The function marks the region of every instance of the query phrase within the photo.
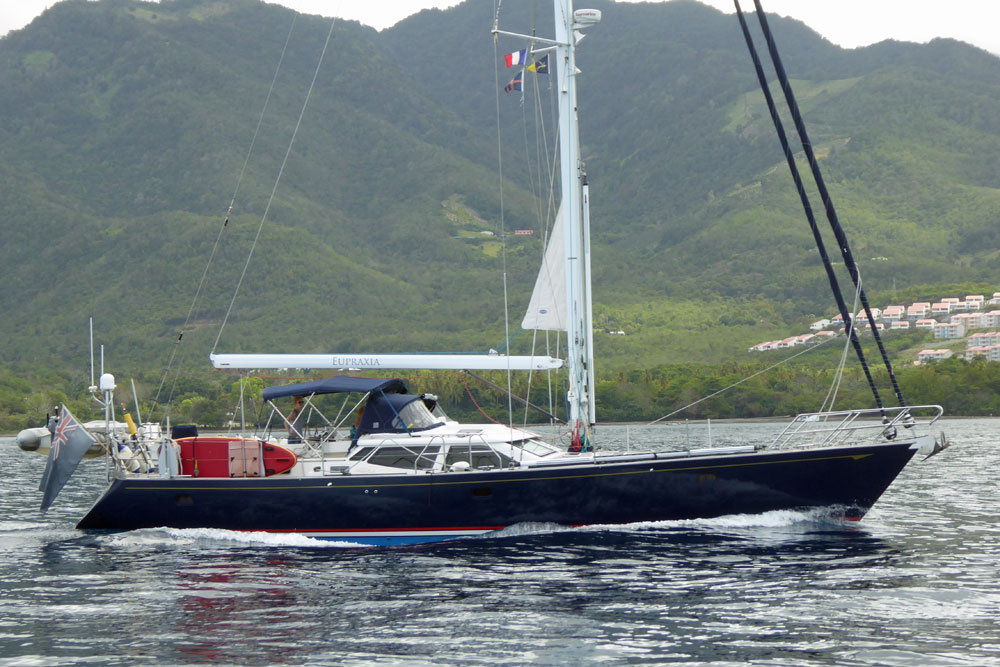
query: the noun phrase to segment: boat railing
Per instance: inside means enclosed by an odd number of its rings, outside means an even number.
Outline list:
[[[145,474],[158,472],[158,457],[155,451],[161,442],[168,439],[154,433],[149,437],[136,437],[135,439],[123,437],[114,437],[108,442],[106,447],[110,460],[110,469],[126,474]]]
[[[468,454],[467,461],[471,469],[481,469],[486,466],[476,464],[473,460],[473,454],[481,456],[489,452],[495,457],[497,462],[496,467],[503,470],[505,464],[502,456],[485,436],[480,432],[463,434],[465,442],[459,443],[452,442],[449,446],[447,454],[460,453],[464,447]],[[445,469],[449,471],[450,467],[446,462]],[[474,444],[478,449],[473,449]]]
[[[927,429],[943,416],[943,408],[938,405],[925,405],[809,413],[799,414],[765,449],[787,449],[806,446],[821,447],[889,441],[899,438],[909,439],[916,436],[919,430]]]
[[[355,460],[346,460],[347,466],[341,472],[347,475],[357,465],[361,463],[370,463],[372,458],[389,448],[397,448],[413,456],[413,472],[418,472],[422,470],[432,470],[435,466],[438,455],[441,450],[439,445],[431,451],[427,451],[435,446],[433,439],[418,446],[414,446],[393,438],[388,438],[376,443],[365,443],[363,447],[369,447],[373,449],[363,457]],[[427,464],[422,468],[421,463]]]

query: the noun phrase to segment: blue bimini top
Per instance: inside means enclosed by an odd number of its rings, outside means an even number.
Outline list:
[[[355,392],[368,393],[377,391],[391,393],[404,393],[408,390],[403,380],[396,378],[388,379],[347,376],[337,376],[309,382],[264,388],[263,398],[268,401],[278,398],[293,396],[304,396]]]
[[[408,394],[405,382],[399,378],[385,379],[346,376],[339,376],[314,381],[266,388],[263,392],[263,398],[268,401],[289,396],[309,396],[342,393],[365,393],[369,395],[354,433],[354,437],[369,433],[408,433],[427,429],[441,424],[442,420],[431,412],[436,404],[436,398],[429,395]]]

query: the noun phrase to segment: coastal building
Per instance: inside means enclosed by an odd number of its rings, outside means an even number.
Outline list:
[[[793,347],[798,344],[798,336],[792,336],[782,340],[778,342],[778,349],[783,349]]]
[[[989,361],[1000,361],[1000,344],[994,345],[968,347],[965,352],[965,360],[971,360],[980,357],[987,359]]]
[[[965,333],[965,328],[964,323],[960,322],[951,323],[937,322],[934,327],[934,338],[951,339],[964,337]]]
[[[950,322],[955,322],[960,321],[964,323],[967,331],[976,328],[985,328],[985,313],[957,313],[950,317]]]
[[[943,360],[953,356],[952,350],[946,349],[926,349],[928,350],[923,350],[918,353],[918,363],[924,363]]]
[[[935,317],[947,317],[951,312],[953,308],[953,303],[946,301],[942,301],[931,304],[931,315]]]
[[[901,319],[907,311],[906,307],[899,305],[892,305],[885,308],[882,313],[882,319],[886,321],[895,321]]]
[[[980,333],[971,334],[966,342],[969,347],[982,347],[996,345],[1000,345],[1000,332],[978,332]]]
[[[882,320],[875,325],[879,331],[913,330],[933,330],[935,339],[952,339],[963,338],[971,331],[981,329],[1000,329],[1000,310],[983,311],[986,305],[1000,305],[1000,290],[988,300],[984,295],[966,295],[964,300],[958,297],[945,297],[935,302],[915,302],[907,306],[896,304],[887,306],[883,309],[871,308],[873,318]],[[751,352],[785,349],[806,344],[815,344],[830,337],[838,335],[843,331],[843,318],[839,313],[829,318],[824,318],[811,323],[809,328],[812,333],[788,337],[781,340],[762,342],[747,349]],[[983,357],[991,360],[1000,361],[1000,330],[986,333],[978,332],[969,336],[965,358]],[[949,357],[953,354],[946,350],[925,350],[919,353],[931,361]],[[864,315],[859,321],[866,332],[873,328]],[[621,332],[609,331],[609,335],[621,335]],[[853,315],[858,318],[862,313]]]

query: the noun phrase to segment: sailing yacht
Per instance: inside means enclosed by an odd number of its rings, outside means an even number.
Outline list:
[[[401,379],[344,376],[269,388],[263,394],[273,409],[275,429],[269,437],[200,436],[195,429],[173,434],[143,456],[159,465],[136,467],[112,446],[109,486],[78,524],[79,529],[208,528],[285,533],[371,544],[398,544],[477,536],[525,522],[574,526],[699,518],[787,509],[825,508],[845,519],[861,519],[917,452],[930,457],[946,445],[929,431],[942,414],[940,406],[861,409],[798,415],[771,443],[679,451],[615,452],[603,450],[595,426],[594,376],[588,183],[581,158],[578,130],[576,46],[580,33],[600,23],[600,11],[573,8],[572,0],[554,0],[555,35],[550,39],[504,32],[495,23],[492,34],[525,40],[538,53],[547,53],[557,72],[559,127],[561,206],[523,326],[565,331],[566,358],[500,355],[213,354],[210,361],[219,369],[303,368],[328,370],[437,368],[515,370],[565,369],[570,446],[558,445],[528,430],[500,425],[464,425],[446,418],[432,395],[412,393]],[[321,426],[316,432],[302,432],[280,408],[281,400],[301,395]],[[322,404],[335,404],[344,398],[336,415],[323,415]]]

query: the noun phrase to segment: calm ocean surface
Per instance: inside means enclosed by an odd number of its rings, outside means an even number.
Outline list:
[[[529,525],[491,537],[411,547],[361,548],[296,538],[202,530],[149,530],[115,534],[82,534],[72,527],[102,491],[104,462],[87,460],[45,516],[38,511],[43,456],[19,451],[12,439],[0,439],[4,478],[0,493],[0,665],[369,664],[567,664],[578,663],[712,665],[1000,665],[1000,490],[1000,419],[944,421],[953,448],[926,462],[913,461],[863,522],[847,524],[796,512],[581,529]],[[646,449],[705,443],[706,426],[630,427],[630,444]],[[712,424],[715,445],[767,439],[776,427],[770,424]],[[597,438],[625,442],[625,427],[602,427]]]

